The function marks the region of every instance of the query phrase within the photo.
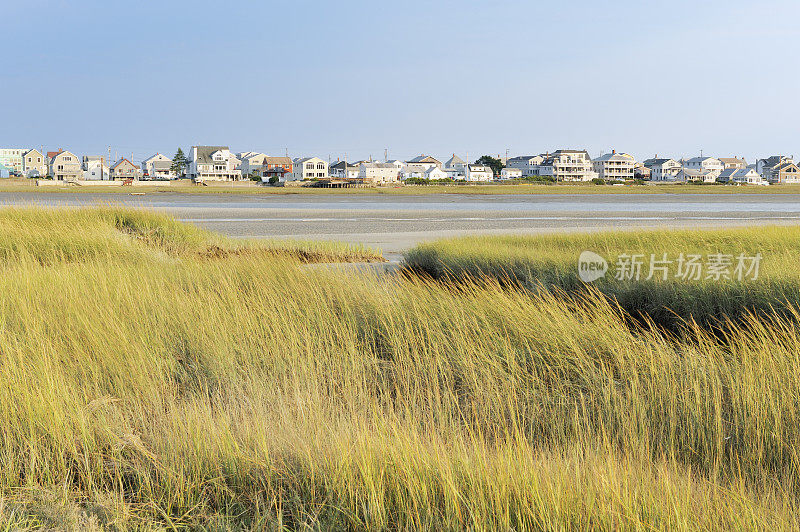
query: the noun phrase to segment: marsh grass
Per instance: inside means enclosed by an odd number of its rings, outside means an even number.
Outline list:
[[[126,208],[107,207],[105,208],[75,209],[7,208],[0,211],[0,263],[11,264],[30,262],[47,265],[103,259],[124,262],[166,262],[184,259],[219,258],[233,255],[282,256],[304,262],[380,262],[384,260],[380,252],[363,247],[331,242],[275,241],[263,240],[254,241],[229,239],[188,224],[181,223],[166,215]]]
[[[720,327],[729,322],[740,323],[750,312],[763,317],[775,313],[792,316],[791,309],[800,303],[800,227],[762,227],[753,229],[702,230],[657,230],[560,235],[485,237],[467,237],[422,244],[405,254],[405,267],[409,271],[448,281],[470,281],[489,278],[535,291],[554,291],[577,296],[595,290],[621,306],[628,314],[640,320],[651,321],[671,329],[696,321],[705,327]],[[651,254],[660,260],[665,253],[674,261],[680,253],[705,256],[717,253],[752,256],[760,254],[762,258],[757,279],[707,279],[705,270],[699,281],[676,279],[674,263],[667,281],[656,276],[650,280],[646,280]],[[607,259],[612,270],[603,278],[589,285],[581,281],[578,275],[578,258],[583,250],[594,251]],[[644,255],[644,266],[640,280],[618,280],[613,276],[614,260],[622,253]]]
[[[114,213],[104,213],[114,239],[155,251],[131,261],[112,246],[56,261],[57,254],[40,242],[21,255],[6,254],[0,279],[0,526],[7,528],[272,529],[740,529],[789,530],[798,528],[800,405],[800,340],[793,320],[749,318],[753,323],[720,341],[699,325],[669,337],[652,328],[626,327],[624,312],[598,295],[574,299],[502,285],[492,279],[453,285],[418,278],[304,268],[290,255],[239,254],[196,260],[209,235],[153,218],[125,222],[122,237]],[[34,213],[25,227],[51,222],[48,214]]]

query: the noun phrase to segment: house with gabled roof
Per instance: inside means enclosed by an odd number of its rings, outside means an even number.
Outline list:
[[[592,161],[593,169],[598,175],[599,178],[607,180],[618,181],[633,180],[636,162],[634,157],[626,153],[617,153],[614,149],[612,152],[600,156]]]
[[[717,182],[724,183],[760,185],[770,184],[765,180],[752,168],[729,168],[724,170],[717,178]]]
[[[676,160],[669,158],[661,158],[655,157],[644,161],[643,165],[650,170],[650,179],[655,182],[674,181],[677,175],[681,170],[681,163]]]
[[[478,181],[485,182],[491,181],[495,178],[493,171],[490,166],[474,164],[467,164],[465,170],[465,180],[467,181],[480,182]]]
[[[355,179],[359,177],[359,164],[355,163],[356,162],[351,163],[341,160],[329,165],[329,177],[337,179]]]
[[[509,158],[506,162],[506,167],[511,168],[515,168],[521,170],[521,177],[539,176],[539,167],[545,158],[543,155],[527,155],[525,156],[520,156]]]
[[[82,168],[80,159],[71,152],[60,149],[57,151],[47,153],[48,168],[48,175],[51,179],[61,181],[78,181],[82,176]]]
[[[32,178],[44,177],[48,174],[47,165],[47,161],[44,155],[38,150],[32,149],[24,152],[22,159],[23,168],[22,172],[25,177]]]
[[[157,153],[142,161],[141,166],[142,176],[151,179],[174,179],[178,177],[172,172],[172,159],[160,153]]]
[[[123,179],[139,179],[141,175],[140,167],[134,164],[124,157],[122,157],[110,167],[111,180]]]
[[[423,154],[406,161],[406,170],[418,170],[422,172],[434,166],[435,166],[442,170],[442,163],[433,157],[428,155]]]
[[[687,160],[683,160],[683,167],[692,170],[700,170],[704,172],[708,172],[714,175],[714,179],[721,174],[724,169],[723,163],[718,158],[703,156],[699,156]]]
[[[597,173],[593,171],[591,158],[586,150],[580,150],[562,149],[547,155],[539,166],[539,175],[544,176],[551,176],[557,181],[589,181],[597,177]]]
[[[465,175],[466,162],[455,154],[452,154],[452,156],[444,165],[444,170],[449,178],[454,179],[463,179]]]
[[[290,179],[294,181],[317,179],[322,179],[328,177],[328,163],[319,157],[306,157],[294,159],[292,163],[293,171],[290,178],[288,175],[284,179]]]
[[[186,176],[197,181],[239,181],[242,176],[240,168],[241,161],[234,155],[227,146],[192,146],[187,155],[187,165]]]
[[[728,157],[721,157],[717,159],[719,159],[722,163],[725,170],[730,169],[743,169],[747,168],[748,164],[744,158]]]

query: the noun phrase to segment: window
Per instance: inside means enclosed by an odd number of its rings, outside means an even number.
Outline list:
[[[306,169],[313,170],[314,168],[314,167],[313,163],[307,163],[306,165]]]
[[[318,163],[317,165],[317,169],[320,170],[324,169],[324,164],[322,163]]]

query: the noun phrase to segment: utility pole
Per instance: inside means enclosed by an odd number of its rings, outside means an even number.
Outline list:
[[[384,153],[384,162],[388,162],[388,148],[385,148]]]

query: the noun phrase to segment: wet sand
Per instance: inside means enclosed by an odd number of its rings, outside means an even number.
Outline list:
[[[800,223],[800,194],[678,194],[504,195],[478,196],[434,194],[420,196],[342,195],[283,195],[279,196],[194,194],[164,192],[133,196],[114,193],[72,193],[0,192],[0,205],[36,205],[59,206],[123,205],[153,209],[171,214],[177,218],[234,237],[261,238],[287,238],[311,240],[336,240],[379,248],[390,258],[394,258],[417,243],[444,237],[472,234],[528,234],[548,232],[671,227],[718,227]]]

